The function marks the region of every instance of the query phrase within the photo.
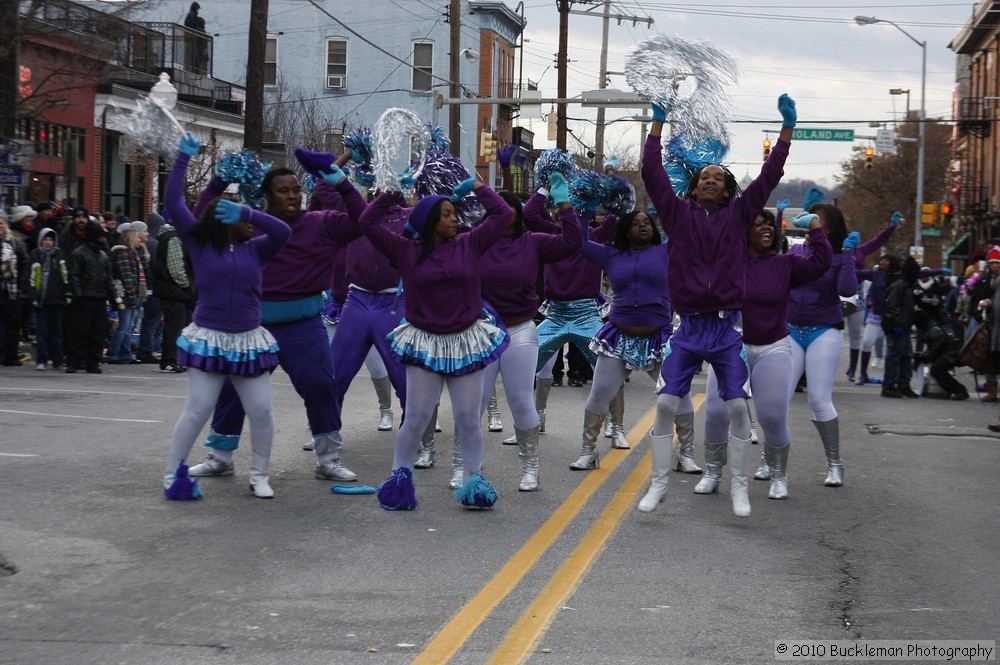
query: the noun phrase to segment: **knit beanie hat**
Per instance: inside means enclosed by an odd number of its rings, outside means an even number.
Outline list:
[[[450,200],[448,196],[438,195],[431,195],[420,199],[414,206],[411,211],[406,225],[406,229],[415,238],[420,236],[424,231],[427,219],[435,205],[443,201]]]
[[[987,257],[987,262],[991,262],[996,261],[1000,262],[1000,247],[994,247],[989,250]]]

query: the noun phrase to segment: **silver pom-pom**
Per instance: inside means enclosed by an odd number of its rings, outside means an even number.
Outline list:
[[[418,178],[423,169],[430,140],[430,133],[427,127],[414,112],[402,108],[391,108],[384,111],[373,127],[373,167],[376,189],[380,191],[401,191],[400,174],[405,168],[409,171],[407,175],[414,179]]]
[[[177,154],[181,134],[177,127],[177,122],[163,104],[148,95],[137,98],[135,110],[131,114],[117,116],[112,124],[128,137],[133,149],[172,160]]]
[[[620,217],[634,210],[636,201],[636,195],[634,187],[626,180],[619,176],[603,176],[606,180],[606,196],[603,203],[603,207],[608,211]]]
[[[678,36],[656,35],[632,47],[625,58],[625,80],[639,96],[664,109],[683,126],[683,132],[696,141],[711,138],[725,139],[728,135],[726,127],[732,108],[732,102],[725,87],[739,81],[739,71],[736,61],[730,56],[707,42]],[[682,83],[693,78],[693,88]]]
[[[541,151],[535,165],[536,186],[543,186],[547,184],[549,175],[553,172],[560,172],[565,178],[567,182],[572,182],[580,170],[571,154],[557,148]]]

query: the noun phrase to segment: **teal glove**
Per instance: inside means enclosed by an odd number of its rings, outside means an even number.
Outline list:
[[[226,199],[221,199],[216,203],[215,218],[223,224],[230,225],[237,223],[241,221],[242,209],[242,205]]]
[[[454,188],[450,199],[455,203],[467,195],[472,192],[476,180],[474,177],[470,177],[460,183]]]
[[[404,171],[398,174],[400,187],[404,189],[409,189],[413,187],[417,179],[411,175],[412,173],[411,167],[407,167]]]
[[[780,210],[784,210],[790,206],[791,202],[790,200],[786,198],[776,203],[776,209]]]
[[[647,216],[648,216],[652,217],[657,215],[657,210],[654,204],[650,203],[647,207]]]
[[[849,249],[852,250],[856,249],[859,245],[861,241],[861,237],[859,232],[855,231],[849,234],[845,239],[842,246],[842,249],[845,250]]]
[[[606,172],[609,168],[617,172],[619,165],[620,162],[618,157],[613,155],[605,162],[603,167]]]
[[[321,171],[319,172],[324,182],[331,186],[335,186],[345,179],[346,176],[342,170],[335,164],[330,166],[328,171]]]
[[[951,269],[947,268],[940,268],[940,273],[945,276],[948,276],[952,274],[952,273]]]
[[[813,220],[818,219],[818,215],[809,213],[801,213],[792,220],[793,227],[805,229],[809,227]]]
[[[785,93],[780,96],[778,100],[778,109],[782,116],[782,127],[789,128],[794,128],[797,120],[797,115],[794,100]]]
[[[902,212],[897,211],[892,214],[890,221],[892,227],[895,228],[899,226],[902,220]]]
[[[550,194],[554,202],[558,205],[564,203],[569,203],[569,187],[565,177],[560,173],[555,171],[549,175],[549,186]]]
[[[665,110],[661,107],[653,103],[652,108],[652,117],[653,121],[666,122],[666,114]]]
[[[179,151],[183,154],[194,157],[199,151],[201,144],[192,134],[188,132],[181,139],[179,145]]]

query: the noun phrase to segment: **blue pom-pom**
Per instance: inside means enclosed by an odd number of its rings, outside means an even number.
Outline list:
[[[252,207],[259,208],[263,202],[262,182],[267,172],[271,167],[270,163],[262,161],[258,155],[252,150],[242,150],[225,154],[216,165],[215,170],[217,176],[226,182],[238,184],[241,197],[246,204]]]
[[[606,210],[620,217],[634,210],[636,202],[636,194],[634,188],[628,181],[621,177],[616,175],[604,176],[605,182],[606,193],[603,205]]]
[[[432,125],[428,122],[426,126],[430,134],[430,140],[428,144],[428,150],[447,152],[450,148],[450,139],[444,129],[439,125]]]
[[[577,210],[584,210],[591,206],[596,210],[595,204],[603,203],[607,195],[607,181],[604,175],[592,170],[580,171],[570,183],[570,203]]]
[[[418,504],[415,494],[412,471],[407,467],[401,467],[394,470],[389,478],[378,487],[377,496],[380,506],[386,510],[414,510]]]
[[[374,150],[372,133],[369,128],[363,127],[346,135],[343,142],[344,147],[352,151],[350,179],[357,185],[364,188],[371,188],[375,186],[375,176],[372,164],[372,159]]]
[[[457,185],[471,176],[461,161],[448,152],[437,150],[432,150],[427,152],[424,166],[414,185],[414,193],[419,199],[432,195],[441,195],[450,196]],[[485,215],[485,209],[473,193],[453,202],[459,222],[462,226],[473,226],[479,223]]]
[[[455,498],[463,505],[470,508],[487,509],[493,507],[499,497],[497,491],[479,472],[471,475],[462,487],[454,491]]]
[[[552,172],[557,171],[563,175],[567,182],[572,182],[577,175],[579,169],[572,155],[556,148],[542,151],[535,164],[536,183],[540,186],[548,182],[548,177]]]
[[[683,198],[687,194],[690,179],[696,171],[710,164],[721,164],[729,149],[728,143],[722,139],[714,138],[693,142],[686,133],[674,133],[669,140],[663,153],[663,166],[677,195]]]
[[[182,462],[179,465],[175,473],[174,479],[170,487],[164,490],[164,495],[166,499],[184,501],[202,499],[203,495],[197,479],[192,480],[189,475],[189,467]]]

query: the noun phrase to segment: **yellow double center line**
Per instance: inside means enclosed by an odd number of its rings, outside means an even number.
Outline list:
[[[548,549],[623,460],[629,451],[612,449],[603,461],[602,468],[606,473],[587,473],[581,483],[552,515],[484,587],[443,626],[418,656],[412,661],[413,665],[445,664],[453,657],[500,602],[508,596]],[[536,599],[509,631],[488,663],[521,663],[547,628],[556,611],[573,592],[592,562],[615,530],[622,517],[651,471],[648,452],[629,476],[598,519]],[[634,446],[648,433],[655,418],[655,408],[647,412],[630,431],[627,438]],[[695,411],[699,409],[705,399],[703,394],[694,396]]]

